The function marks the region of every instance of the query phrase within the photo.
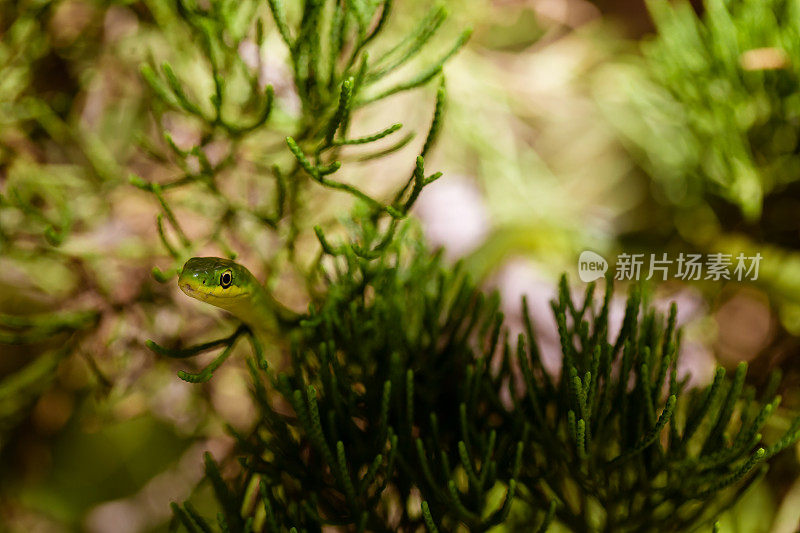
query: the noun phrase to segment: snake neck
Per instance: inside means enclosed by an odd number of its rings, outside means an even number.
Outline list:
[[[227,310],[242,321],[263,338],[266,334],[273,333],[280,328],[296,325],[300,317],[275,300],[262,286],[258,285],[248,299],[232,304]]]
[[[261,332],[274,331],[276,323],[276,319],[274,311],[270,307],[269,302],[270,298],[262,287],[258,286],[249,297],[226,306],[226,310],[246,324],[255,332]]]

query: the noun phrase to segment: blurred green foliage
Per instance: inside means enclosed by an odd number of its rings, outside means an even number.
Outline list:
[[[188,444],[187,439],[176,434],[173,428],[149,415],[128,420],[108,423],[95,431],[88,431],[76,421],[66,427],[58,443],[53,447],[51,461],[60,467],[45,474],[37,483],[24,487],[19,496],[22,503],[74,528],[79,528],[87,512],[95,505],[126,496],[139,490],[155,476],[163,472],[177,460]]]
[[[649,1],[656,34],[637,44],[636,55],[628,54],[598,69],[593,81],[600,108],[613,125],[644,175],[635,180],[648,194],[630,215],[630,224],[622,233],[626,245],[645,250],[657,239],[665,250],[734,253],[760,251],[764,257],[763,270],[756,285],[768,294],[782,327],[794,336],[799,332],[800,286],[798,247],[800,231],[795,213],[798,205],[797,156],[798,71],[795,62],[800,5],[792,0],[759,2],[708,0],[699,15],[689,2]],[[721,286],[705,284],[701,289],[711,298],[719,298]]]
[[[643,45],[647,70],[659,90],[642,91],[633,103],[646,105],[639,130],[630,132],[630,139],[644,149],[648,156],[648,166],[663,188],[667,199],[677,205],[689,205],[701,198],[720,198],[739,208],[747,221],[756,221],[762,214],[765,197],[785,190],[796,181],[800,164],[797,157],[798,135],[797,122],[800,106],[797,95],[799,67],[791,60],[798,55],[800,4],[790,0],[755,2],[736,0],[706,0],[703,17],[699,17],[687,2],[670,3],[658,0],[648,3],[659,35]]]

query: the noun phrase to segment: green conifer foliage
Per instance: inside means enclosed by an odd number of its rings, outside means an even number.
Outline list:
[[[574,531],[684,531],[708,522],[733,503],[766,467],[765,460],[800,438],[800,418],[777,442],[763,443],[760,431],[781,400],[773,396],[775,383],[758,398],[745,382],[745,363],[730,377],[721,368],[708,388],[690,391],[676,373],[680,334],[675,329],[675,307],[666,319],[642,304],[639,289],[632,290],[620,331],[609,331],[610,286],[601,301],[593,300],[595,285],[589,285],[583,303],[571,300],[565,279],[552,309],[561,337],[563,369],[558,377],[547,373],[539,355],[533,325],[526,315],[524,333],[511,339],[495,296],[484,296],[458,269],[452,270],[421,248],[393,242],[379,258],[369,261],[349,251],[337,257],[325,300],[313,306],[294,339],[291,370],[277,374],[253,357],[249,366],[260,420],[252,434],[237,435],[242,474],[231,484],[221,483],[216,465],[209,457],[206,468],[221,507],[220,528],[232,531],[320,531],[325,524],[360,531],[412,531],[424,525],[430,531],[483,531],[502,523],[514,530],[545,530],[554,519]],[[175,508],[176,517],[191,531],[205,531],[211,524],[189,505]]]
[[[259,87],[259,73],[244,62],[240,47],[249,39],[261,50],[265,45],[265,22],[260,18],[253,24],[260,2],[212,2],[204,6],[192,0],[180,0],[171,16],[197,46],[210,78],[211,95],[197,95],[198,89],[182,81],[175,68],[167,61],[159,67],[146,63],[140,72],[155,94],[154,116],[165,136],[166,152],[155,143],[147,147],[154,157],[177,163],[182,175],[167,183],[152,183],[133,176],[134,185],[153,194],[164,210],[157,222],[164,247],[175,260],[171,272],[153,271],[158,280],[167,281],[184,260],[204,245],[213,244],[235,256],[228,241],[244,223],[268,229],[282,240],[278,252],[287,251],[293,267],[305,274],[305,266],[294,261],[298,236],[309,226],[308,197],[315,185],[348,194],[371,209],[373,220],[388,219],[381,227],[383,238],[376,241],[378,249],[358,248],[361,255],[372,256],[392,237],[398,221],[405,218],[423,188],[442,174],[425,174],[424,159],[438,136],[445,99],[442,66],[465,44],[471,32],[465,31],[450,46],[399,82],[389,76],[419,55],[446,19],[447,11],[438,5],[421,17],[416,30],[392,46],[374,46],[392,13],[392,1],[305,1],[298,14],[278,0],[269,1],[270,16],[288,52],[293,84],[300,104],[299,113],[289,112],[290,104],[276,97],[273,86]],[[357,186],[336,176],[350,147],[371,144],[394,135],[403,125],[396,123],[359,138],[348,135],[354,112],[369,104],[424,85],[435,78],[441,79],[430,128],[407,183],[390,200],[375,198]],[[188,239],[167,193],[187,186],[211,195],[200,211],[214,220],[213,229],[204,237]],[[231,178],[231,168],[243,157],[258,171],[251,176],[260,191],[271,190],[257,206],[229,194],[220,183]],[[188,149],[177,146],[163,121],[167,112],[176,112],[197,124],[202,131],[200,143]],[[383,157],[407,145],[415,136],[412,132],[357,158],[361,161]],[[223,154],[212,161],[208,156],[208,147],[224,145]],[[330,251],[322,228],[314,228],[326,250]],[[260,142],[256,158],[253,152],[253,138]]]

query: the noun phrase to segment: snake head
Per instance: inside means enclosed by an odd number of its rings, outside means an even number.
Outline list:
[[[230,311],[251,295],[254,289],[258,284],[254,277],[246,268],[231,260],[213,257],[193,257],[186,262],[178,278],[179,287],[186,295]]]

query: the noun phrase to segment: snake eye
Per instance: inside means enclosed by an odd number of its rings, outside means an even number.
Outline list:
[[[227,271],[223,272],[220,278],[220,285],[224,288],[228,288],[232,283],[232,274],[230,270],[225,270]]]

